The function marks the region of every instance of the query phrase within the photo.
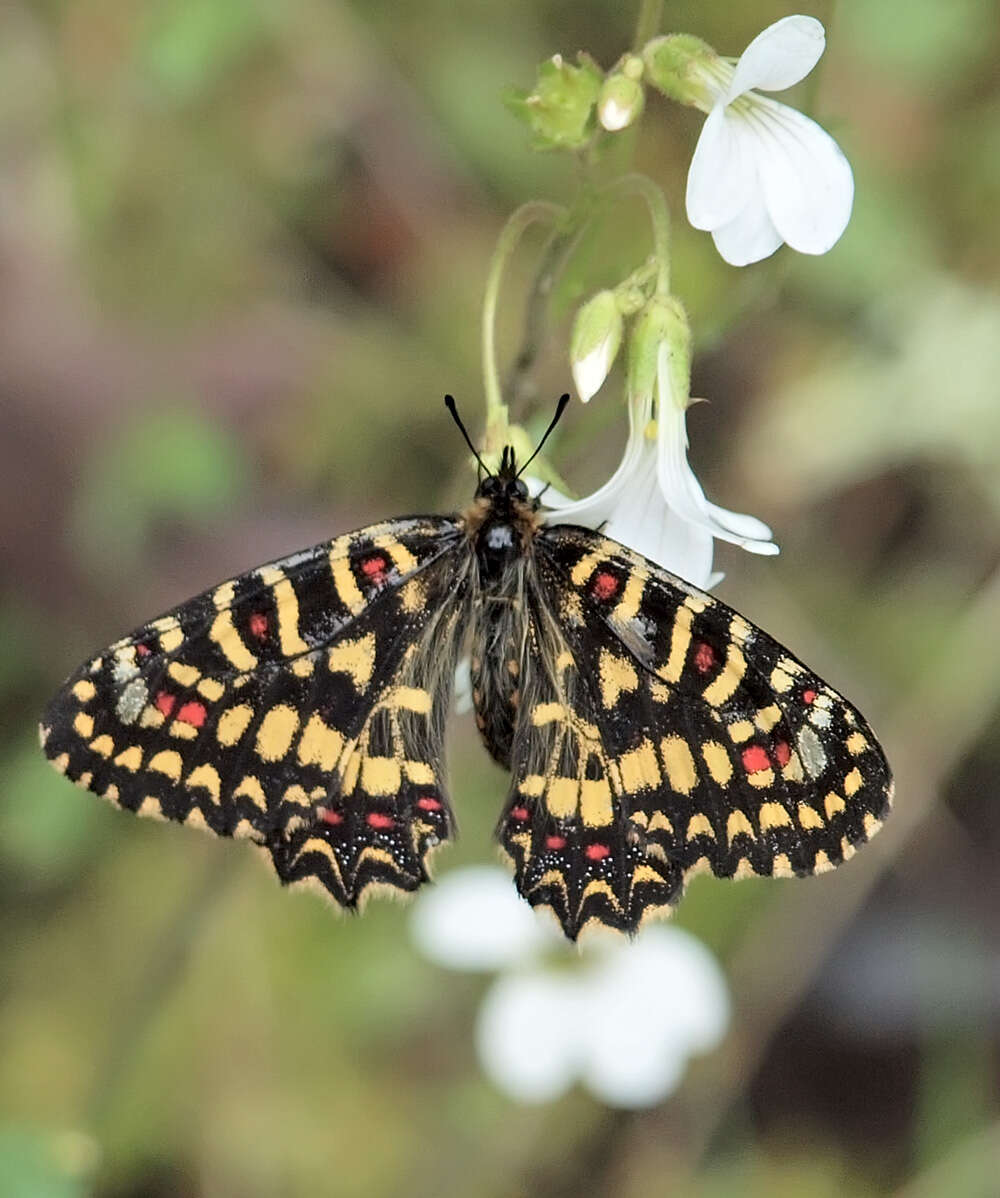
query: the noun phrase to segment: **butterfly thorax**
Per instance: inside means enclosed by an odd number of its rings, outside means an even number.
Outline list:
[[[530,499],[526,485],[516,477],[513,455],[505,452],[500,471],[481,482],[472,505],[465,515],[465,529],[474,547],[476,564],[471,627],[471,672],[476,721],[488,750],[502,765],[508,765],[525,661],[527,614],[525,607],[525,579],[532,566],[532,543],[541,524],[535,502]]]

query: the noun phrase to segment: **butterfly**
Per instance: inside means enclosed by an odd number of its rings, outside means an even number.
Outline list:
[[[496,471],[481,478],[470,507],[460,515],[403,517],[359,529],[226,581],[139,628],[82,665],[54,696],[41,721],[41,743],[53,765],[76,783],[137,814],[173,820],[253,842],[268,857],[282,883],[314,887],[349,909],[375,888],[412,892],[428,880],[427,855],[456,831],[444,771],[444,732],[458,661],[468,645],[475,721],[487,750],[513,777],[495,834],[514,866],[516,888],[531,905],[550,907],[570,940],[591,922],[632,933],[648,915],[674,907],[691,875],[705,870],[722,877],[816,875],[844,862],[881,827],[893,794],[889,767],[873,732],[857,709],[773,639],[723,603],[596,530],[544,521],[508,448]],[[474,453],[450,396],[448,406]]]

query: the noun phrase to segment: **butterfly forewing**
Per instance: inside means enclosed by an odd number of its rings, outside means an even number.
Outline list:
[[[132,811],[207,827],[217,834],[249,837],[267,850],[282,881],[317,881],[340,903],[351,907],[371,882],[412,890],[425,879],[424,853],[451,833],[451,818],[442,781],[443,726],[464,618],[466,576],[462,534],[457,519],[419,517],[374,525],[265,566],[222,584],[139,629],[82,666],[56,695],[43,717],[41,733],[46,754],[69,778]]]
[[[892,797],[889,769],[874,735],[856,709],[761,630],[716,600],[605,537],[585,529],[559,525],[543,530],[536,539],[530,610],[534,680],[524,682],[512,757],[515,782],[500,828],[501,841],[515,860],[519,886],[529,901],[551,905],[572,937],[591,919],[631,931],[647,912],[678,900],[686,877],[705,868],[723,877],[820,873],[841,863],[878,829]]]

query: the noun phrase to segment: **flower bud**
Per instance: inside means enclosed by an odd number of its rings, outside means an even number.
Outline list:
[[[731,78],[733,68],[720,57],[710,45],[693,35],[673,34],[651,40],[643,50],[646,78],[668,97],[685,105],[709,112]]]
[[[508,107],[533,130],[537,147],[546,149],[561,148],[577,149],[587,142],[593,130],[593,112],[602,85],[602,72],[588,56],[580,53],[577,66],[565,62],[561,55],[556,55],[539,65],[535,87],[531,93],[515,93],[507,97]]]
[[[640,115],[644,106],[644,91],[640,82],[642,66],[641,60],[634,56],[627,61],[626,68],[632,63],[639,63],[639,73],[638,77],[624,69],[609,76],[602,86],[598,101],[597,110],[600,123],[607,130],[613,132],[621,130],[632,124]]]
[[[629,340],[627,359],[627,391],[630,396],[643,397],[657,393],[660,405],[671,401],[682,410],[688,406],[690,390],[691,335],[685,312],[680,302],[671,296],[657,296],[650,300],[633,324]]]
[[[573,327],[570,345],[570,363],[577,392],[583,402],[588,402],[603,384],[609,373],[620,348],[623,331],[623,319],[614,293],[609,290],[600,291],[578,310]]]

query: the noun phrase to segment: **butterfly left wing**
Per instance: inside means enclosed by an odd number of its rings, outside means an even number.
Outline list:
[[[519,889],[532,903],[551,905],[571,938],[590,920],[633,932],[647,912],[675,904],[688,876],[707,868],[719,876],[814,874],[838,866],[878,829],[891,801],[891,778],[883,753],[861,713],[771,638],[721,603],[602,535],[566,524],[544,528],[535,540],[535,569],[528,597],[530,651],[521,665],[521,686],[511,758],[516,781],[499,828],[500,841],[514,859]]]
[[[268,851],[281,881],[318,883],[339,903],[350,908],[372,883],[413,891],[425,878],[426,850],[449,836],[452,822],[441,779],[443,727],[463,621],[463,543],[457,520],[419,517],[370,526],[222,583],[112,645],[69,677],[44,713],[40,732],[45,753],[68,778],[134,812],[208,828],[218,835],[250,838]]]

